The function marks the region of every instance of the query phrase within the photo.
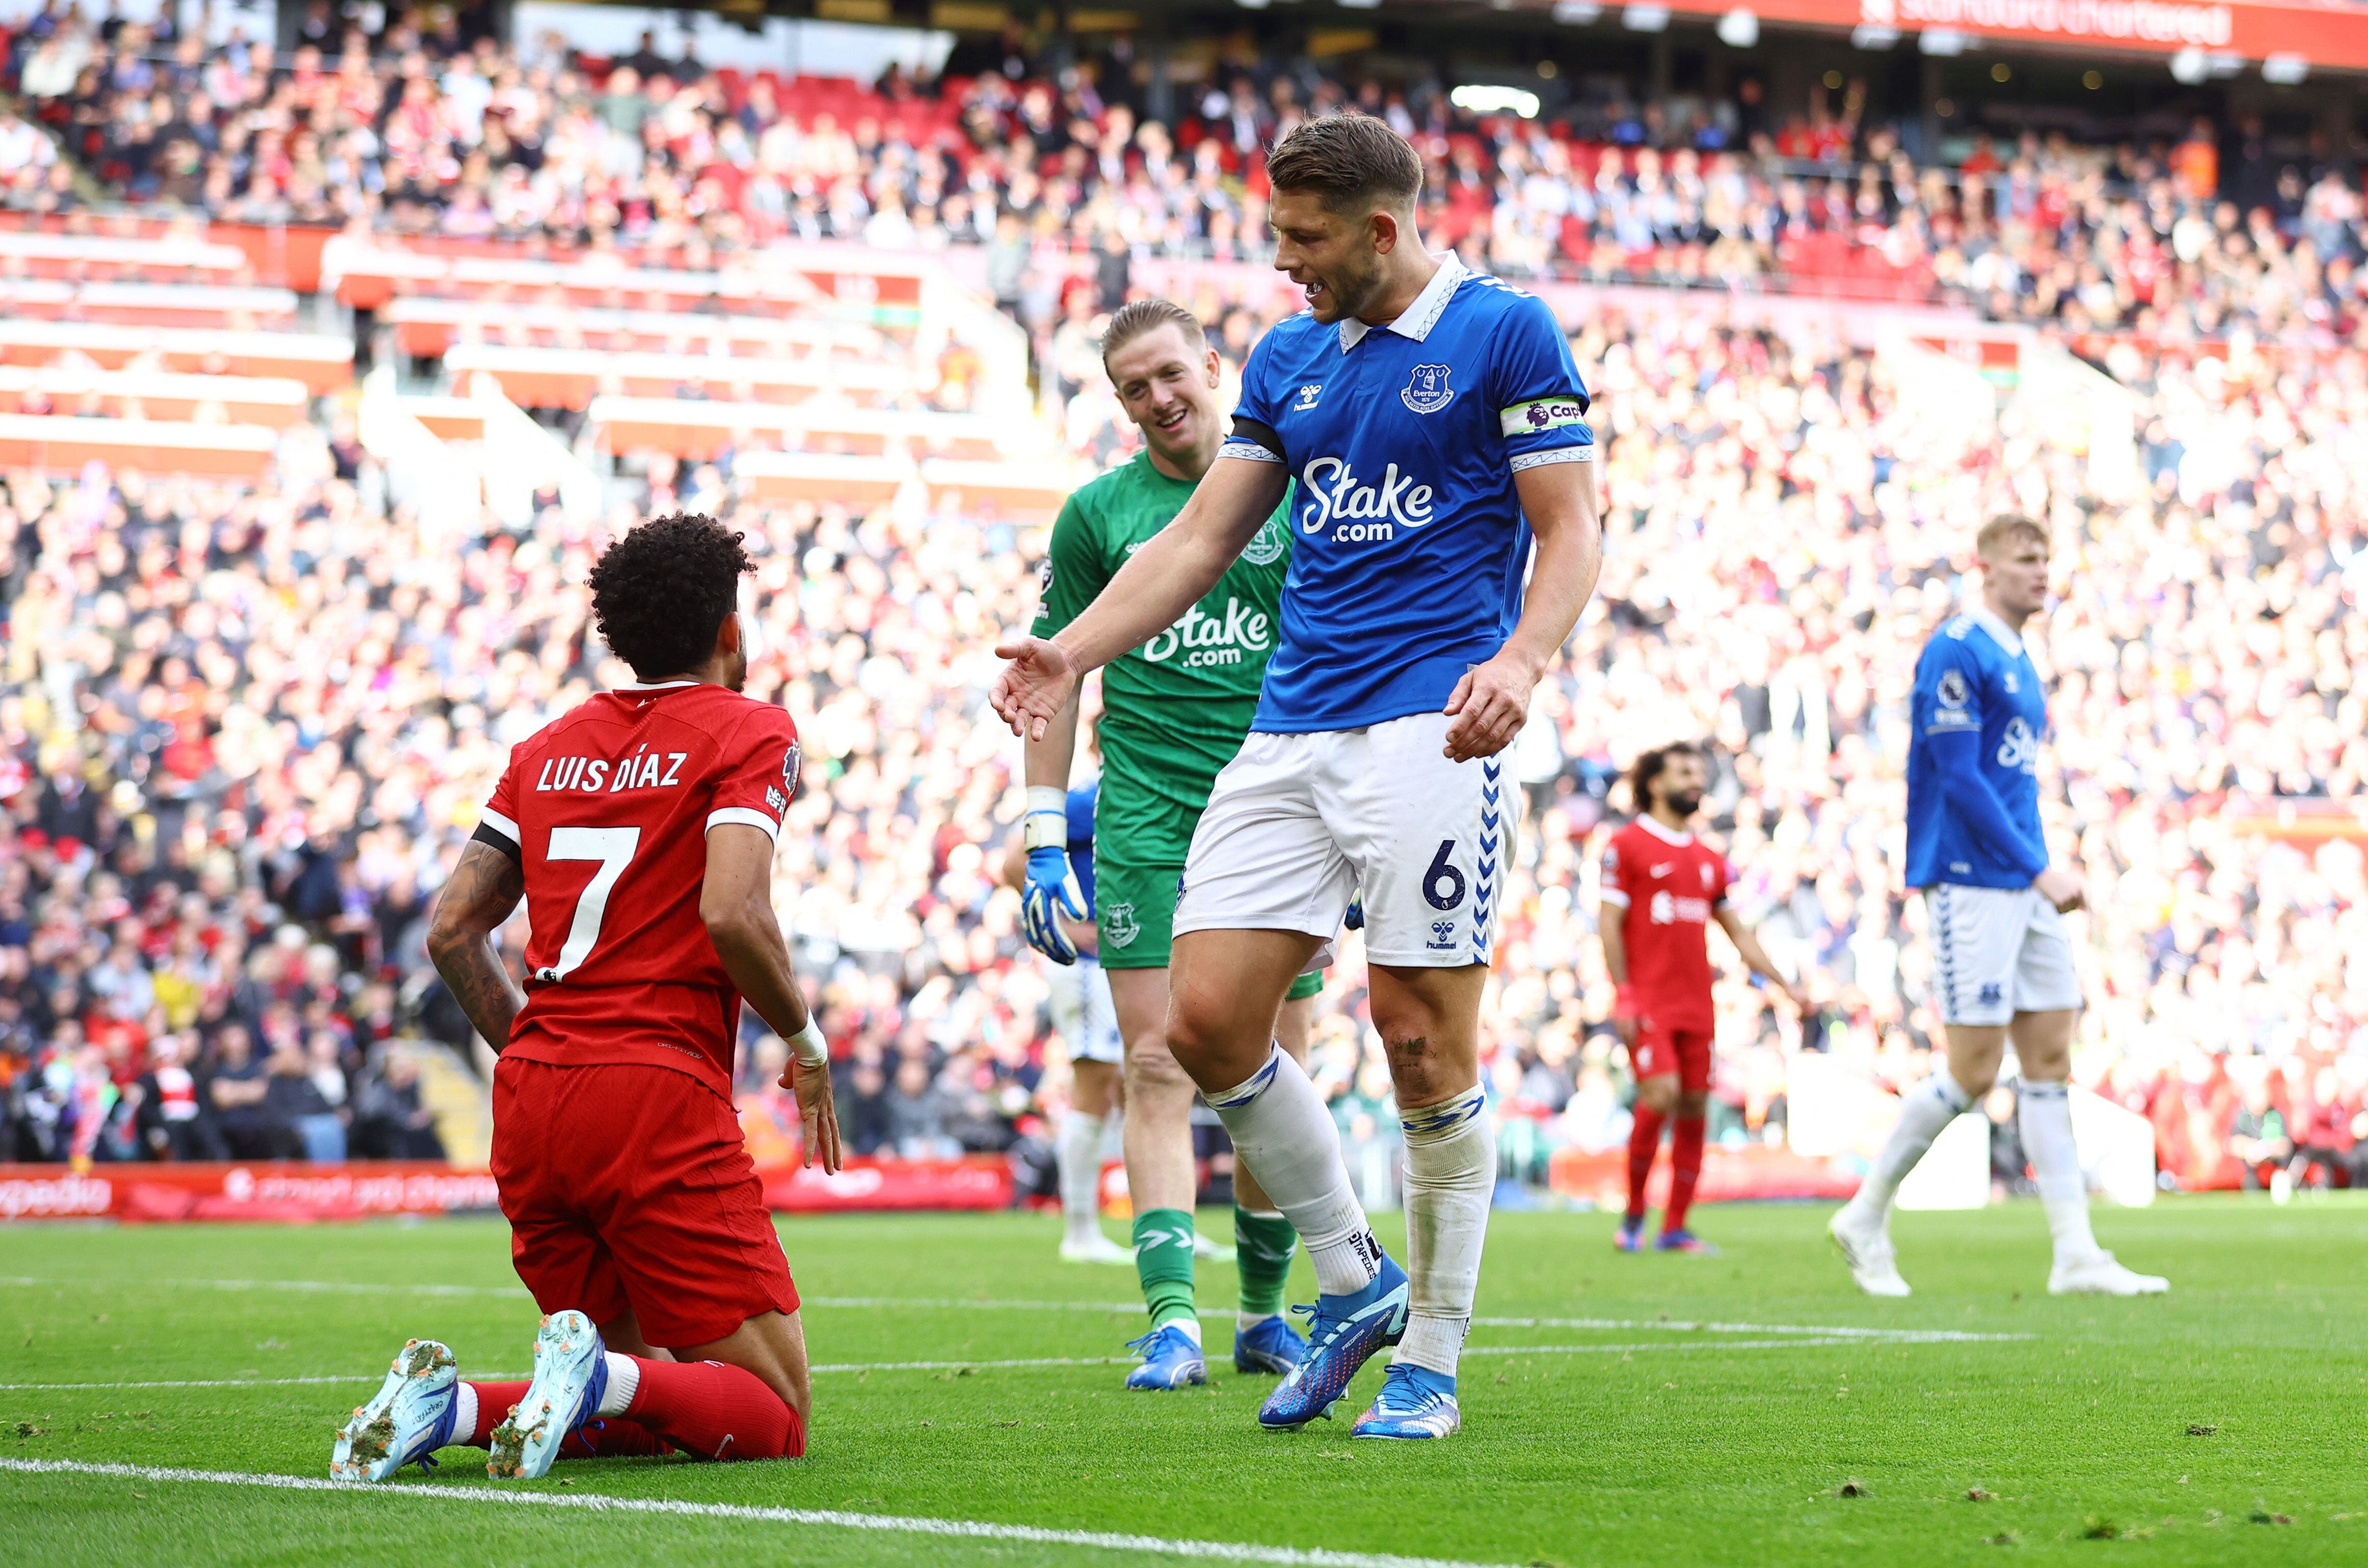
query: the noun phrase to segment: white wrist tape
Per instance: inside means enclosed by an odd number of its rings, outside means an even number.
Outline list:
[[[1052,786],[1031,786],[1027,789],[1027,813],[1023,822],[1023,846],[1030,851],[1043,847],[1067,847],[1067,799],[1065,790]]]
[[[826,1040],[811,1015],[803,1028],[787,1042],[795,1060],[802,1064],[809,1066],[823,1066],[828,1063],[828,1048]]]

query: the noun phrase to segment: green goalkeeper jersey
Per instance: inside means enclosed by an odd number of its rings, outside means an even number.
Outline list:
[[[1114,779],[1125,794],[1143,790],[1196,815],[1205,806],[1215,774],[1233,759],[1247,733],[1279,630],[1279,603],[1291,551],[1285,499],[1211,591],[1173,625],[1105,666],[1100,732],[1106,802]],[[1073,493],[1057,518],[1040,574],[1042,599],[1032,630],[1039,637],[1054,635],[1085,609],[1133,553],[1169,523],[1190,495],[1195,485],[1160,473],[1146,454],[1141,453]]]

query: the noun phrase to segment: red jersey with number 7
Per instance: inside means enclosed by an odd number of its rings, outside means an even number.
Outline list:
[[[1622,927],[1629,977],[1641,1014],[1665,1028],[1711,1031],[1715,1023],[1712,992],[1713,974],[1707,951],[1706,928],[1732,880],[1725,858],[1690,833],[1673,833],[1650,817],[1639,817],[1615,832],[1603,853],[1600,898],[1605,904],[1624,911]]]
[[[562,1065],[628,1062],[666,1066],[693,1074],[729,1097],[740,1001],[699,915],[709,831],[728,823],[752,826],[774,839],[798,783],[801,757],[795,725],[784,710],[707,682],[621,687],[584,702],[515,747],[475,835],[515,856],[523,869],[528,920],[526,1000],[503,1054]]]

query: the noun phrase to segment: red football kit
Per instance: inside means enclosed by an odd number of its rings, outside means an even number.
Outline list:
[[[731,823],[777,835],[801,769],[796,728],[786,712],[708,682],[621,687],[591,699],[516,746],[475,835],[519,859],[530,926],[526,998],[494,1074],[492,1169],[513,1234],[514,1267],[545,1313],[575,1308],[602,1324],[632,1309],[648,1341],[669,1347],[711,1344],[766,1311],[795,1312],[799,1301],[730,1098],[740,1000],[699,916],[709,830]]]
[[[1600,895],[1603,903],[1624,910],[1622,931],[1638,1022],[1634,1062],[1639,1078],[1675,1072],[1684,1090],[1702,1091],[1710,1085],[1714,1015],[1705,928],[1730,886],[1730,873],[1725,858],[1689,833],[1673,833],[1648,816],[1638,816],[1613,835],[1603,854]]]

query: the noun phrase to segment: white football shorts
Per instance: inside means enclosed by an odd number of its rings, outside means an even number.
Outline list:
[[[1063,966],[1047,960],[1050,986],[1050,1006],[1053,1028],[1072,1061],[1084,1060],[1118,1064],[1123,1061],[1123,1047],[1108,976],[1094,957],[1081,953],[1074,964]]]
[[[2007,1024],[2016,1013],[2078,1008],[2084,1001],[2062,916],[2049,901],[2032,889],[1997,889],[1941,883],[1924,890],[1935,961],[1934,977],[1945,1023],[1976,1026]]]
[[[1442,756],[1448,716],[1431,712],[1350,730],[1292,734],[1253,733],[1217,778],[1192,840],[1173,927],[1177,935],[1206,929],[1287,929],[1323,939],[1310,970],[1330,963],[1347,905],[1361,896],[1368,960],[1389,965],[1441,968],[1488,962],[1519,812],[1501,756],[1455,763]]]

